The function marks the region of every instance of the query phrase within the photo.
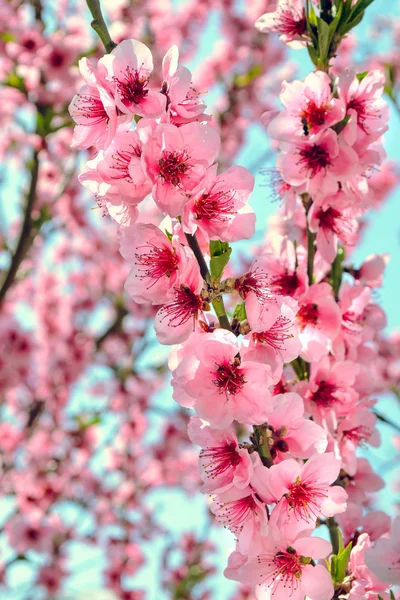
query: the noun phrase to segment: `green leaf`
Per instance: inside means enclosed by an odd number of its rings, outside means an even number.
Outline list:
[[[364,12],[365,10],[374,0],[359,0],[355,6],[354,5],[353,9],[350,14],[350,19],[353,20]]]
[[[319,56],[322,62],[325,62],[328,56],[330,44],[329,35],[330,34],[329,29],[329,25],[323,20],[319,18],[318,21],[318,38]]]
[[[339,247],[337,254],[334,261],[332,265],[331,276],[331,284],[336,297],[337,297],[341,286],[343,274],[343,262],[345,258],[345,252],[343,248]]]
[[[363,11],[361,14],[360,14],[355,18],[351,20],[344,23],[338,30],[340,34],[344,35],[359,24],[361,21],[364,15]]]
[[[349,542],[346,548],[345,548],[339,553],[337,557],[336,572],[336,577],[335,581],[338,583],[344,582],[343,581],[346,576],[346,571],[352,548],[352,542]]]
[[[210,262],[210,269],[211,275],[213,280],[218,281],[220,280],[224,270],[229,261],[232,250],[228,242],[222,242],[219,240],[211,240],[210,243],[210,253],[211,257]]]
[[[16,37],[14,34],[7,32],[4,32],[0,33],[0,39],[3,41],[7,43],[7,42],[14,41]]]
[[[172,243],[172,239],[173,237],[171,232],[170,232],[166,229],[164,230],[166,235],[171,243]]]
[[[356,74],[357,80],[360,82],[368,75],[369,71],[364,71],[364,72]]]
[[[395,596],[392,590],[390,590],[390,600],[396,600]]]
[[[319,57],[318,50],[315,49],[312,45],[308,44],[307,47],[308,52],[311,60],[315,66],[318,66],[319,64]]]
[[[235,319],[239,322],[241,322],[247,319],[247,316],[245,307],[245,303],[244,302],[239,304],[235,307],[233,314],[233,319]]]

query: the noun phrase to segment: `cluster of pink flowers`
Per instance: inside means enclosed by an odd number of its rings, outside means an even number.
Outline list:
[[[373,172],[385,157],[380,138],[387,128],[388,110],[382,98],[385,77],[376,69],[360,76],[348,70],[332,81],[327,72],[318,69],[303,81],[283,84],[281,99],[285,110],[264,115],[270,137],[278,141],[280,153],[273,179],[275,191],[283,199],[283,218],[297,227],[296,241],[286,235],[270,238],[257,258],[240,275],[228,266],[231,242],[252,238],[256,217],[247,203],[255,182],[249,171],[237,165],[218,173],[219,136],[187,69],[178,65],[178,49],[172,46],[162,60],[162,76],[154,79],[151,50],[137,40],[124,40],[95,66],[83,58],[79,64],[86,83],[71,102],[70,111],[76,125],[73,144],[78,148],[96,147],[96,157],[88,162],[80,181],[95,192],[98,201],[120,225],[121,252],[131,269],[125,288],[135,302],[156,305],[155,330],[161,344],[175,344],[169,360],[175,402],[196,412],[189,425],[189,438],[200,447],[200,472],[203,482],[202,492],[212,495],[211,509],[217,521],[233,531],[238,543],[227,564],[226,577],[256,587],[257,598],[330,600],[342,589],[347,598],[389,598],[387,591],[392,583],[400,583],[398,548],[394,528],[392,541],[380,538],[390,531],[390,519],[382,514],[362,516],[371,493],[383,488],[384,482],[356,452],[361,445],[380,445],[372,396],[380,389],[373,376],[385,314],[373,300],[372,290],[380,286],[387,257],[373,255],[358,269],[347,269],[349,277],[342,282],[344,253],[357,241],[358,219],[373,205]],[[305,33],[304,13],[287,1],[279,4],[273,27],[289,42]],[[335,579],[333,556],[340,552],[323,538],[311,536],[315,529],[327,524],[332,537],[339,536],[338,521],[353,546],[341,580]],[[140,207],[150,194],[160,212],[159,222],[146,222]],[[222,298],[226,293],[233,316],[228,318]],[[295,15],[297,31],[282,30]],[[390,564],[382,560],[387,544],[390,548]]]

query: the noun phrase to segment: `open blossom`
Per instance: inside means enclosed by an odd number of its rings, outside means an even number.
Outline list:
[[[85,57],[79,61],[80,72],[86,83],[73,98],[69,106],[69,111],[76,124],[72,145],[73,148],[84,149],[94,146],[104,149],[110,145],[117,130],[118,124],[121,123],[129,129],[129,125],[125,116],[119,116],[115,105],[112,88],[106,80],[106,68],[99,63],[96,69]]]
[[[341,141],[333,130],[329,129],[314,136],[310,136],[305,139],[294,140],[293,142],[281,142],[280,146],[281,152],[277,160],[277,167],[285,182],[298,188],[303,192],[308,192],[311,196],[321,194],[325,195],[337,192],[339,188],[339,182],[347,181],[362,170],[359,164],[359,158],[357,154],[352,148]]]
[[[297,461],[291,459],[285,460],[266,471],[264,485],[260,488],[256,487],[257,491],[266,502],[279,502],[273,512],[277,512],[285,520],[302,521],[304,528],[314,523],[318,517],[331,517],[338,513],[343,512],[346,508],[347,494],[343,487],[330,485],[338,478],[341,462],[331,453],[313,455],[302,467]]]
[[[176,344],[184,341],[194,332],[197,319],[204,309],[205,305],[201,293],[204,282],[196,261],[190,260],[180,274],[181,278],[176,283],[169,291],[165,302],[158,311],[155,318],[154,326],[158,340],[163,344]]]
[[[376,69],[366,74],[360,81],[353,71],[347,70],[340,76],[338,85],[339,97],[345,103],[347,113],[353,117],[344,131],[344,135],[347,142],[353,145],[357,137],[365,140],[365,136],[373,134],[383,135],[387,128],[387,123],[389,116],[389,111],[387,103],[382,98],[384,92],[385,80],[385,75],[383,71]]]
[[[340,455],[342,460],[343,467],[349,475],[354,475],[357,467],[356,451],[358,447],[368,444],[374,447],[378,447],[380,443],[380,434],[376,427],[377,419],[376,415],[370,410],[370,406],[361,404],[353,407],[349,407],[348,413],[340,423],[337,429],[336,438]]]
[[[284,363],[288,363],[297,358],[300,352],[301,344],[297,334],[297,329],[295,325],[295,316],[298,309],[298,305],[296,301],[290,297],[286,297],[282,299],[280,306],[280,314],[274,323],[269,326],[269,313],[267,312],[267,322],[264,326],[265,314],[257,305],[257,311],[250,311],[247,316],[252,332],[245,336],[242,344],[246,349],[246,356],[250,359],[265,363],[270,365],[274,379],[280,379]]]
[[[311,231],[316,233],[316,241],[318,250],[324,260],[331,264],[334,260],[337,254],[339,240],[345,245],[353,245],[355,241],[358,228],[358,223],[355,217],[359,216],[359,212],[354,207],[354,199],[340,191],[337,193],[323,198],[320,203],[314,202],[311,207],[308,216],[309,227]]]
[[[124,229],[121,235],[121,244],[120,251],[123,256],[132,267],[125,285],[125,288],[134,301],[139,303],[148,302],[157,305],[165,303],[168,298],[168,292],[174,287],[179,288],[180,283],[185,284],[184,280],[180,281],[180,273],[185,272],[187,265],[195,260],[192,252],[187,246],[183,246],[175,235],[171,241],[165,233],[155,225],[140,223]]]
[[[172,123],[176,125],[182,125],[194,121],[208,121],[212,118],[204,113],[206,106],[193,86],[192,81],[192,76],[189,70],[183,66],[178,67],[179,55],[179,48],[175,45],[168,50],[163,59],[162,68],[163,79],[162,88],[162,93],[167,97],[167,109]]]
[[[253,461],[247,449],[240,447],[237,437],[232,430],[214,430],[208,424],[197,417],[192,417],[188,427],[188,434],[192,442],[202,446],[199,459],[200,474],[204,483],[201,489],[202,493],[221,493],[231,488],[245,489],[249,485],[253,472]]]
[[[328,444],[326,434],[322,428],[314,422],[304,417],[304,405],[301,396],[292,392],[288,393],[278,394],[272,397],[272,410],[268,420],[268,429],[271,433],[273,444],[270,449],[271,455],[275,462],[291,457],[298,458],[309,458],[316,453],[324,453]],[[262,478],[265,473],[265,469],[264,472],[260,474]]]
[[[256,28],[265,33],[274,32],[280,34],[281,41],[294,48],[300,48],[304,46],[304,36],[307,30],[307,25],[305,12],[302,0],[278,0],[277,9],[273,12],[265,13],[259,17],[256,23]]]
[[[391,536],[390,538],[381,538],[377,540],[372,548],[366,550],[365,555],[365,561],[367,566],[380,580],[389,585],[400,585],[400,517],[396,517],[393,522]]]
[[[341,313],[333,297],[332,289],[328,283],[320,283],[311,286],[308,291],[303,297],[298,311],[296,317],[296,323],[298,330],[298,335],[302,345],[300,354],[306,361],[317,361],[327,354],[332,349],[332,343],[339,333],[341,320]]]
[[[248,205],[248,199],[254,187],[254,176],[246,169],[239,166],[232,166],[226,172],[216,175],[217,167],[213,165],[207,171],[205,177],[193,191],[189,201],[184,205],[182,220],[184,230],[192,234],[196,233],[197,229],[201,230],[209,239],[219,239],[232,242],[242,239],[249,239],[253,236],[255,229],[255,214]]]
[[[389,585],[378,578],[374,571],[369,568],[367,564],[368,556],[371,561],[371,541],[367,533],[362,533],[358,538],[357,543],[353,548],[350,555],[349,566],[349,570],[351,574],[352,585],[349,596],[349,600],[373,600],[377,598],[377,594],[383,596]],[[390,565],[390,554],[388,555],[389,561],[385,564]]]
[[[217,133],[212,127],[194,122],[178,127],[171,124],[160,124],[151,139],[144,149],[143,158],[146,171],[153,185],[152,191],[155,200],[159,207],[171,217],[179,216],[192,191],[204,177],[209,166],[214,163],[220,148],[220,139]]]
[[[268,135],[274,139],[291,141],[293,137],[304,137],[316,135],[342,120],[345,116],[345,105],[343,101],[332,97],[331,80],[327,73],[319,70],[307,76],[304,81],[295,81],[291,83],[283,82],[280,98],[285,110],[279,113],[271,122],[268,127]]]
[[[161,93],[149,89],[150,78],[153,67],[152,55],[150,49],[144,44],[137,40],[131,39],[122,41],[111,53],[103,57],[100,62],[107,70],[108,81],[114,86],[116,107],[123,113],[132,116],[136,115],[153,118],[161,116],[166,107],[166,97]]]
[[[268,389],[272,382],[270,366],[239,358],[238,354],[240,350],[236,337],[230,332],[218,328],[215,332],[202,336],[196,348],[193,356],[188,356],[178,365],[174,377],[174,397],[179,401],[178,388],[183,388],[187,394],[195,399],[194,406],[198,416],[209,422],[212,427],[223,429],[230,425],[234,419],[247,424],[260,424],[266,421],[271,411],[271,397]]]
[[[289,541],[283,537],[269,535],[262,538],[257,556],[251,557],[249,561],[232,572],[233,578],[244,583],[256,585],[256,597],[261,600],[304,600],[305,595],[310,600],[331,600],[334,593],[332,581],[329,573],[324,566],[311,564],[311,560],[326,558],[331,553],[331,543],[317,537],[304,537]]]

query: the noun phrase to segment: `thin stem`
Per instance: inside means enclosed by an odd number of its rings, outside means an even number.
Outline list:
[[[309,285],[312,285],[314,281],[314,266],[315,248],[315,244],[316,234],[312,233],[309,228],[308,223],[307,224],[307,272]]]
[[[332,545],[333,553],[333,554],[337,555],[339,551],[339,528],[337,523],[333,517],[326,519],[326,524],[329,530],[330,537]]]
[[[197,239],[195,235],[184,233],[189,246],[192,250],[200,267],[200,272],[204,280],[208,282],[210,277],[210,273]],[[212,301],[212,305],[214,309],[220,325],[223,328],[231,331],[229,319],[227,315],[222,296],[221,297]]]
[[[103,16],[99,0],[86,0],[87,5],[93,17],[91,24],[91,26],[95,31],[99,37],[103,44],[107,53],[111,53],[112,51],[117,45],[111,38],[106,24]]]
[[[33,156],[33,163],[31,171],[31,180],[26,203],[24,218],[17,246],[11,260],[9,269],[0,289],[0,306],[5,297],[15,278],[20,265],[26,254],[31,244],[32,228],[32,212],[36,197],[39,169],[39,151],[35,149]]]

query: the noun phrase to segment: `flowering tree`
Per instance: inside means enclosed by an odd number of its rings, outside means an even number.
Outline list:
[[[198,45],[206,11],[219,3],[188,4],[176,13],[170,6],[120,4],[108,13],[115,24],[108,31],[98,0],[88,0],[94,29],[105,47],[105,55],[93,44],[84,19],[74,13],[65,21],[68,3],[57,8],[17,2],[5,5],[3,84],[5,156],[28,174],[17,184],[27,192],[16,244],[3,235],[4,275],[0,290],[1,313],[0,388],[3,400],[0,444],[3,466],[5,556],[2,581],[11,593],[61,595],[64,583],[76,574],[70,564],[74,545],[103,552],[92,560],[104,562],[102,585],[119,598],[136,600],[147,596],[132,579],[145,560],[141,545],[164,534],[148,501],[154,488],[176,487],[208,494],[214,520],[232,531],[237,546],[228,559],[224,576],[239,583],[235,598],[314,600],[395,598],[392,586],[400,585],[398,523],[383,512],[371,510],[371,494],[383,488],[385,482],[358,450],[362,445],[380,446],[375,395],[397,387],[398,341],[382,338],[385,317],[372,292],[381,286],[387,256],[373,255],[358,268],[348,261],[366,211],[380,203],[398,178],[392,165],[385,163],[382,142],[389,116],[384,91],[396,102],[396,60],[376,57],[367,68],[351,66],[349,36],[372,0],[252,2],[239,16],[229,4],[224,14],[225,37],[194,78],[180,60],[190,60]],[[245,139],[246,128],[259,119],[278,151],[276,167],[264,175],[281,204],[279,216],[251,257],[232,260],[232,248],[255,235],[256,217],[248,202],[254,187],[253,173],[232,162]],[[165,548],[162,579],[172,598],[212,598],[206,582],[215,569],[210,560],[215,549],[209,541],[189,534]],[[279,110],[263,89],[279,89],[286,44],[307,51],[316,69],[302,81],[283,82]],[[167,368],[152,331],[161,344],[172,347],[168,362],[176,408],[159,404],[157,392],[164,384]],[[216,112],[209,115],[202,90],[216,84],[220,97]],[[26,563],[32,571],[29,586],[19,591],[13,583]],[[107,219],[95,219],[90,192]],[[155,438],[148,434],[156,418],[160,419]],[[198,482],[196,445],[200,447]],[[82,197],[79,181],[90,193]]]

